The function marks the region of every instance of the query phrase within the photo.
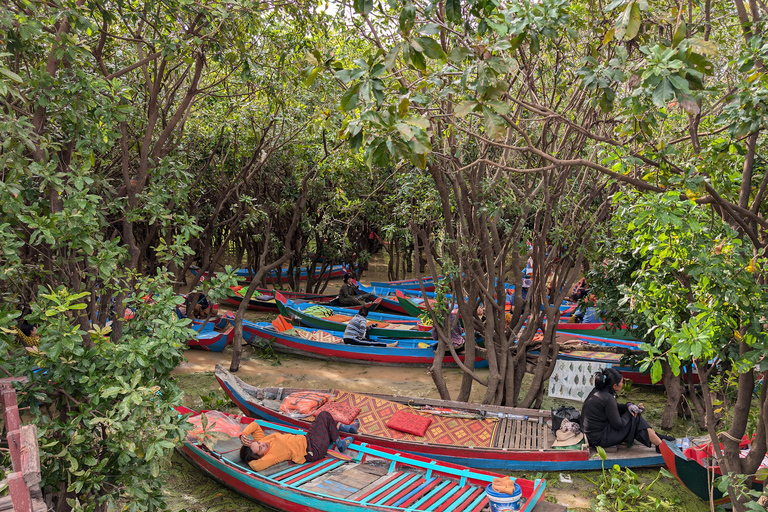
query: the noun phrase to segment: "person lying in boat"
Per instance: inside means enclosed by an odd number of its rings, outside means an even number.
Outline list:
[[[362,294],[356,285],[351,273],[346,273],[343,278],[343,283],[339,291],[338,300],[340,306],[360,306],[365,304],[365,300],[372,295],[368,293]]]
[[[297,464],[316,461],[324,458],[332,441],[340,452],[344,452],[352,438],[342,439],[339,434],[339,430],[351,433],[357,433],[357,429],[353,426],[336,423],[330,413],[322,411],[315,419],[305,435],[274,433],[266,436],[258,423],[254,421],[246,427],[240,435],[242,446],[240,450],[240,458],[254,470],[259,471],[284,461],[290,460]],[[252,435],[253,439],[248,438]]]
[[[361,307],[357,314],[349,321],[343,335],[343,340],[345,344],[366,346],[381,347],[393,346],[394,345],[381,342],[372,341],[367,339],[369,330],[375,326],[367,324],[368,309],[365,307]]]
[[[634,403],[619,404],[615,395],[623,388],[623,377],[619,371],[614,368],[606,368],[595,374],[595,387],[590,393],[584,403],[581,416],[581,428],[591,446],[609,447],[624,443],[631,446],[634,441],[638,441],[648,447],[655,445],[658,452],[662,440],[674,440],[673,436],[661,435],[657,434],[641,416],[644,409],[643,405]]]

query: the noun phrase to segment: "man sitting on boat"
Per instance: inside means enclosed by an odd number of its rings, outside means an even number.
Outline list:
[[[368,293],[362,294],[357,287],[351,273],[346,273],[343,278],[343,284],[339,291],[338,300],[340,306],[360,306],[365,304],[365,300],[372,295]]]
[[[343,340],[345,344],[352,345],[370,346],[379,347],[386,347],[391,345],[380,342],[371,341],[367,339],[368,330],[374,326],[368,326],[367,322],[368,310],[366,307],[361,307],[357,314],[349,321],[343,335]]]
[[[662,439],[672,441],[675,437],[657,434],[641,416],[644,409],[642,404],[619,404],[615,395],[623,388],[623,377],[619,371],[614,368],[605,368],[595,374],[595,387],[590,393],[584,403],[581,416],[581,427],[591,446],[609,447],[624,443],[632,445],[636,440],[648,447],[655,444],[657,451]]]
[[[351,438],[341,439],[339,429],[351,433],[356,433],[356,428],[351,426],[336,423],[330,413],[323,411],[316,418],[305,435],[274,433],[266,436],[258,423],[254,421],[247,426],[240,435],[242,446],[240,450],[240,459],[256,471],[260,471],[281,462],[290,460],[297,464],[318,461],[326,456],[331,441],[341,453],[345,451]],[[248,437],[253,434],[253,441]]]

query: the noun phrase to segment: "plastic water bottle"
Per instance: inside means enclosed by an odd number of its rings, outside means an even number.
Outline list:
[[[686,437],[682,439],[681,444],[681,449],[684,450],[690,447],[690,439],[687,437]]]

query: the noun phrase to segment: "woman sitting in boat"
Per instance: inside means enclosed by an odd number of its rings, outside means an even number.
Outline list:
[[[374,325],[369,326],[367,323],[368,309],[365,307],[361,307],[357,314],[349,321],[343,335],[343,340],[345,344],[352,345],[356,345],[380,347],[385,347],[389,345],[385,343],[372,341],[367,339],[368,332]]]
[[[257,421],[250,423],[240,435],[242,446],[240,450],[240,458],[254,470],[259,471],[284,461],[290,460],[298,464],[317,461],[325,457],[331,442],[335,444],[340,453],[345,451],[351,438],[341,439],[339,429],[351,433],[357,433],[356,427],[336,423],[330,413],[323,411],[316,418],[305,435],[274,433],[266,436]],[[253,434],[253,440],[248,437]]]
[[[674,436],[658,435],[641,416],[644,409],[642,405],[633,403],[619,404],[615,395],[623,388],[623,377],[619,371],[614,368],[606,368],[595,374],[595,387],[590,393],[584,403],[581,416],[581,427],[591,446],[609,447],[624,443],[631,446],[634,441],[638,441],[648,447],[655,444],[657,452],[662,440],[674,440]]]
[[[372,294],[367,293],[361,294],[355,283],[351,273],[346,273],[343,278],[343,284],[339,291],[338,300],[340,306],[352,306],[357,307],[365,304],[365,300]]]

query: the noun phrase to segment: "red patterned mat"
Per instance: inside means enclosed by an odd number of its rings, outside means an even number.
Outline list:
[[[450,417],[433,414],[423,413],[404,405],[381,399],[342,391],[335,391],[335,401],[362,409],[358,416],[361,433],[393,439],[458,446],[492,447],[498,434],[499,421]],[[397,431],[387,427],[386,423],[399,409],[434,418],[423,437]]]

